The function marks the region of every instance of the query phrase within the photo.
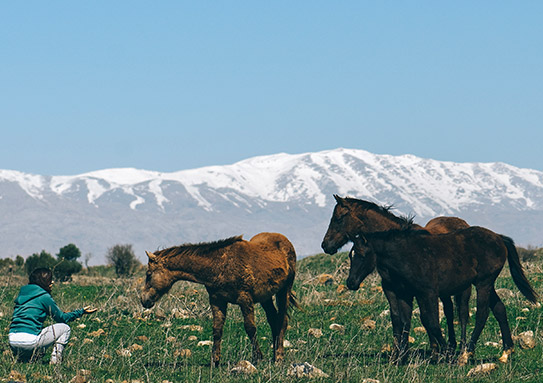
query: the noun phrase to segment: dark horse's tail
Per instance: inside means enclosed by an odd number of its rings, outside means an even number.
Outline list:
[[[536,303],[538,298],[538,294],[534,290],[527,279],[525,275],[513,240],[507,236],[501,235],[505,245],[507,247],[508,261],[511,274],[514,282],[524,296],[532,303]]]

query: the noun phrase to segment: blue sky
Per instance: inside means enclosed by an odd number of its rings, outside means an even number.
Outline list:
[[[413,154],[421,157],[460,162],[504,162],[521,167],[543,170],[543,2],[539,1],[419,1],[415,2],[385,1],[280,1],[266,2],[244,1],[90,1],[0,2],[0,115],[1,135],[0,168],[47,175],[71,175],[104,168],[129,167],[160,171],[170,171],[231,163],[257,155],[319,151],[341,147],[362,149],[381,154]]]

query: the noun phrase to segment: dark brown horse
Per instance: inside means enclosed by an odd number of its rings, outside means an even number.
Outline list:
[[[296,254],[293,246],[285,236],[275,233],[260,233],[247,242],[239,236],[211,243],[187,244],[147,254],[149,259],[146,280],[141,299],[142,305],[147,308],[151,308],[161,296],[168,292],[174,283],[180,279],[202,284],[207,288],[213,317],[213,338],[212,363],[219,365],[221,341],[228,303],[240,305],[243,316],[245,329],[251,341],[253,349],[253,357],[256,362],[263,358],[257,340],[254,313],[254,304],[258,302],[264,309],[272,332],[274,355],[274,360],[279,363],[284,357],[284,338],[288,320],[287,309],[295,303],[292,293],[292,287],[295,276]],[[273,301],[274,294],[277,309]]]
[[[422,230],[422,227],[413,223],[411,218],[399,217],[390,212],[390,207],[382,207],[367,201],[351,198],[344,198],[334,195],[337,203],[333,213],[329,227],[322,244],[322,248],[326,253],[333,254],[342,246],[349,241],[349,236],[354,236],[361,232],[385,231],[386,230],[408,228]],[[424,228],[432,234],[438,234],[451,232],[469,227],[465,221],[456,217],[438,217],[429,221]],[[461,328],[461,348],[466,344],[467,324],[469,320],[469,301],[471,293],[471,285],[463,291],[455,295],[455,299]],[[444,314],[447,320],[448,336],[448,346],[450,353],[456,349],[457,344],[454,326],[454,311],[451,296],[443,295],[439,297],[443,303]],[[353,290],[357,289],[364,278],[375,269],[375,263],[371,268],[355,274],[347,280],[347,287]],[[389,300],[394,299],[394,295],[388,294]],[[367,262],[364,267],[371,266]],[[396,302],[390,305],[396,307]],[[391,311],[391,315],[395,315],[395,312]]]
[[[504,349],[501,361],[505,362],[513,349],[513,345],[504,306],[494,290],[494,282],[508,258],[513,281],[530,301],[536,302],[537,296],[524,275],[513,241],[509,238],[478,227],[464,229],[450,234],[434,235],[422,230],[413,230],[407,225],[402,226],[408,230],[386,230],[387,221],[395,220],[399,224],[405,220],[395,216],[387,210],[365,201],[335,197],[339,200],[323,243],[323,249],[332,252],[359,234],[368,239],[367,245],[356,243],[361,252],[373,250],[376,258],[377,268],[383,280],[383,288],[390,304],[394,336],[399,355],[405,355],[410,324],[413,296],[417,297],[421,311],[421,318],[434,347],[445,347],[438,321],[437,296],[457,294],[473,284],[477,290],[477,310],[475,330],[458,362],[464,364],[473,353],[476,343],[488,316],[489,308],[491,308],[500,325]]]

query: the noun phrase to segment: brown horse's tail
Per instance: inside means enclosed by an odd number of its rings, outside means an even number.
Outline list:
[[[507,247],[508,261],[511,274],[514,282],[524,296],[532,303],[536,303],[538,298],[538,294],[534,290],[525,276],[524,271],[522,266],[513,240],[507,236],[501,235],[505,245]]]

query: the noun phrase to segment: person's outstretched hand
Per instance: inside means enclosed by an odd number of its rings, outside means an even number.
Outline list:
[[[98,310],[97,308],[93,308],[90,306],[86,306],[82,309],[84,309],[84,314],[91,314],[97,311]]]

